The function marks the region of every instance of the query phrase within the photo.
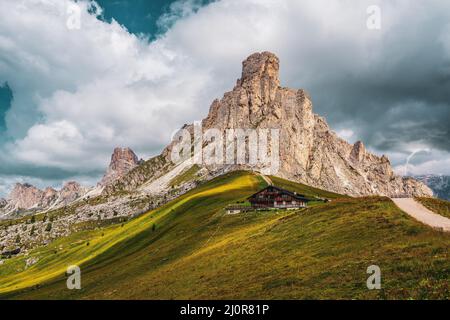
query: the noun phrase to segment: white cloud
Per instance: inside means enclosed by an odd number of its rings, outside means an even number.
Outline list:
[[[354,131],[350,129],[340,129],[342,130],[337,130],[337,132],[336,132],[338,135],[340,137],[347,140],[353,137],[354,135]]]
[[[3,1],[0,5],[0,13],[9,12],[7,19],[0,19],[0,61],[11,60],[0,65],[2,80],[8,81],[14,91],[13,106],[7,117],[9,132],[16,139],[7,145],[4,160],[76,170],[104,168],[112,148],[117,145],[131,146],[148,155],[167,143],[171,132],[185,119],[191,118],[193,113],[201,110],[198,98],[209,80],[208,75],[194,67],[189,59],[166,48],[163,41],[157,41],[151,44],[129,33],[115,22],[108,24],[87,13],[88,3],[82,2],[81,30],[66,29],[66,8],[72,1],[49,0],[45,1]]]
[[[406,164],[395,167],[395,172],[400,175],[412,176],[432,174],[441,175],[450,175],[450,155],[447,155],[447,158],[443,159],[438,159],[426,161],[422,163],[418,164],[410,164],[406,165]]]
[[[409,153],[396,158],[398,165],[395,166],[394,170],[397,174],[407,176],[424,175],[429,174],[450,175],[450,153],[442,151],[432,150],[428,148],[415,148]]]
[[[7,80],[14,92],[13,106],[7,117],[8,133],[13,139],[3,149],[0,160],[23,165],[53,167],[79,173],[102,169],[106,166],[112,149],[116,146],[130,146],[143,155],[155,154],[167,143],[173,130],[185,123],[205,116],[212,100],[231,88],[240,71],[240,63],[248,55],[256,51],[270,50],[281,56],[282,85],[308,88],[323,83],[339,83],[343,77],[353,78],[376,71],[380,65],[399,63],[404,55],[400,45],[395,45],[394,28],[401,38],[414,33],[413,28],[405,28],[405,23],[414,15],[416,27],[427,21],[430,12],[445,12],[449,2],[436,0],[426,4],[407,1],[376,1],[381,6],[383,22],[381,31],[369,31],[366,27],[366,7],[374,1],[345,2],[341,1],[324,1],[226,0],[215,2],[194,12],[195,1],[173,6],[174,14],[164,15],[159,24],[171,27],[163,36],[150,43],[129,33],[116,22],[106,23],[87,13],[88,3],[82,0],[81,30],[69,30],[66,26],[68,0],[1,0],[0,5],[0,84]],[[392,45],[397,52],[386,61],[384,49]],[[351,128],[341,132],[347,139],[355,136]],[[439,39],[446,44],[447,38],[438,33]]]

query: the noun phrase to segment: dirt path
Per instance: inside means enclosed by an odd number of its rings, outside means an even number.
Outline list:
[[[442,216],[431,211],[416,201],[412,198],[393,198],[394,203],[402,210],[417,220],[427,225],[432,227],[443,231],[450,232],[450,219]]]

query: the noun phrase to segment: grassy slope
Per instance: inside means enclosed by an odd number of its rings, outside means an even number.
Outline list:
[[[265,185],[260,178],[248,173],[234,173],[214,180],[159,209],[121,226],[115,226],[93,232],[78,234],[58,241],[35,253],[42,258],[37,265],[20,273],[14,270],[23,267],[23,258],[10,260],[0,268],[0,292],[10,291],[14,285],[24,287],[40,282],[40,289],[4,294],[3,298],[137,298],[171,299],[210,298],[274,298],[281,299],[320,298],[448,298],[448,279],[450,275],[449,235],[437,232],[418,223],[404,214],[387,198],[341,199],[298,212],[274,212],[225,215],[223,208],[226,204],[246,197]],[[65,287],[64,269],[69,265],[85,260],[82,269],[82,291],[69,291]],[[371,264],[380,265],[382,273],[383,291],[368,291],[365,284],[367,278],[366,269]],[[153,232],[151,227],[155,222],[158,228]],[[62,244],[62,249],[53,253]]]
[[[432,211],[448,218],[450,218],[450,201],[443,200],[435,198],[424,197],[416,198],[419,202]]]
[[[174,227],[169,224],[179,216],[180,211],[184,212],[201,199],[212,199],[216,196],[220,197],[215,205],[217,208],[221,208],[231,201],[242,196],[245,197],[255,192],[264,186],[263,179],[253,175],[237,173],[223,177],[218,181],[213,181],[167,204],[161,208],[150,212],[125,224],[112,226],[108,228],[82,232],[74,234],[69,237],[60,239],[47,246],[34,251],[27,257],[23,256],[8,260],[0,267],[0,295],[5,292],[36,286],[64,273],[68,265],[74,264],[78,265],[90,263],[94,265],[101,259],[108,254],[116,259],[117,250],[128,254],[135,249],[140,250],[133,245],[128,246],[129,242],[137,245],[142,236],[147,240],[146,236],[150,232],[158,239],[164,231],[163,226]],[[40,258],[39,262],[25,271],[25,260],[32,256]],[[153,234],[152,229],[153,225],[157,225],[157,231]],[[125,245],[127,252],[122,250]]]

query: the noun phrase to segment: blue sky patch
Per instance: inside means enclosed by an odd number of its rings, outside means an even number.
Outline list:
[[[6,128],[6,124],[5,117],[8,110],[10,109],[13,96],[12,90],[10,88],[7,83],[4,83],[4,84],[0,86],[0,132],[5,130]]]
[[[114,1],[108,0],[97,0],[97,3],[103,8],[103,19],[109,23],[113,18],[120,24],[126,27],[130,33],[147,35],[150,39],[154,39],[159,34],[167,30],[162,30],[158,24],[158,20],[163,14],[168,13],[172,4],[181,1],[167,0],[118,0]],[[213,0],[197,0],[196,4],[200,7],[209,3],[213,2]]]

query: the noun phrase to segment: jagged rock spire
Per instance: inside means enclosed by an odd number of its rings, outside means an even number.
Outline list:
[[[243,61],[243,65],[241,79],[238,79],[237,86],[246,90],[248,94],[248,98],[253,106],[257,109],[262,105],[267,104],[275,100],[276,93],[280,85],[279,74],[279,59],[275,54],[268,52],[263,52],[261,53],[255,53],[251,55],[245,60]]]
[[[324,119],[313,113],[312,100],[306,91],[281,87],[279,77],[280,62],[277,56],[269,52],[253,53],[243,61],[242,75],[231,92],[225,93],[222,99],[213,101],[207,118],[203,122],[203,127],[224,130],[229,128],[258,129],[264,128],[279,129],[280,138],[280,169],[277,175],[286,178],[331,191],[357,196],[378,194],[383,195],[403,194],[414,195],[430,195],[431,191],[421,183],[414,181],[405,183],[402,178],[395,175],[390,164],[385,157],[379,157],[367,151],[363,143],[359,141],[352,145],[341,139],[333,132]]]
[[[99,184],[103,186],[109,185],[121,177],[139,164],[138,158],[134,152],[129,148],[115,148],[113,153],[111,157],[111,161],[107,171],[102,180]]]
[[[261,53],[255,53],[251,55],[243,62],[242,75],[240,80],[243,83],[250,81],[257,80],[257,81],[264,80],[276,87],[280,86],[279,73],[279,58],[275,54],[268,52],[263,52]]]
[[[366,150],[364,145],[362,141],[357,141],[353,146],[351,153],[351,160],[355,162],[360,162],[363,160],[366,153]]]

